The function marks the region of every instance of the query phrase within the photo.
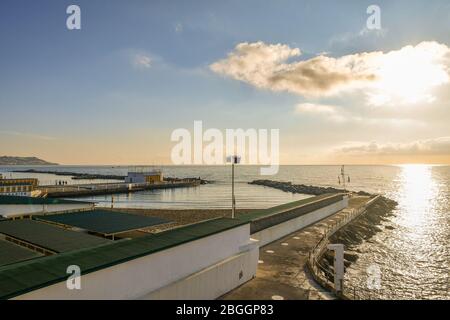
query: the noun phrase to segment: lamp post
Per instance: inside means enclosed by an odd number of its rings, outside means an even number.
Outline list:
[[[235,206],[236,206],[234,190],[234,165],[239,163],[240,161],[240,156],[234,155],[232,156],[227,157],[227,162],[231,162],[232,166],[232,217],[234,220],[235,216]]]

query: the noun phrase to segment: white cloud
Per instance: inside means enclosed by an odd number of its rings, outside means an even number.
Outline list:
[[[296,113],[300,113],[321,114],[325,114],[332,115],[337,113],[336,107],[335,106],[319,104],[307,103],[303,103],[296,105],[295,109]]]
[[[174,28],[175,32],[177,33],[181,33],[183,30],[183,24],[179,23],[177,23]]]
[[[442,137],[431,139],[418,140],[406,143],[384,143],[371,142],[367,143],[355,142],[350,142],[343,146],[336,148],[335,152],[340,154],[357,155],[450,155],[450,136]]]
[[[258,88],[266,89],[274,91],[285,91],[304,96],[329,96],[362,89],[366,92],[369,105],[429,102],[433,100],[432,90],[436,87],[449,82],[450,48],[445,45],[434,42],[423,42],[415,46],[407,46],[395,51],[384,53],[379,51],[359,53],[343,56],[336,58],[320,55],[310,59],[301,61],[287,61],[301,55],[300,49],[280,44],[266,44],[262,42],[238,44],[233,52],[229,53],[227,58],[216,62],[210,65],[210,69],[215,72],[250,84]]]
[[[262,42],[242,43],[237,45],[234,52],[230,53],[227,58],[213,64],[209,67],[215,72],[226,75],[238,80],[244,81],[257,87],[277,91],[287,91],[302,95],[310,95],[331,94],[350,86],[359,83],[373,80],[374,76],[362,68],[361,64],[356,62],[354,57],[344,57],[339,60],[322,55],[303,61],[287,63],[287,59],[300,56],[302,52],[297,48],[292,49],[288,46],[280,44],[268,45]]]
[[[145,54],[140,53],[138,54],[133,55],[132,59],[132,63],[135,67],[140,68],[150,68],[152,63],[152,61],[151,57]]]
[[[317,117],[326,121],[337,123],[342,123],[350,121],[355,117],[351,116],[346,112],[339,107],[335,106],[319,104],[309,103],[302,103],[295,106],[295,113],[298,115],[307,115],[313,117]]]

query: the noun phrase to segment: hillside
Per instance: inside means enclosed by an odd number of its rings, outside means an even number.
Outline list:
[[[47,162],[47,161],[40,159],[36,157],[25,157],[5,156],[0,156],[0,165],[58,165],[55,163]]]

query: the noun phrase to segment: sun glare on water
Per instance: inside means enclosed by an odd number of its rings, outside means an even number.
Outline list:
[[[416,164],[401,165],[402,170],[400,174],[401,184],[401,193],[402,195],[399,200],[399,206],[404,208],[405,215],[403,217],[407,225],[417,234],[420,233],[421,228],[426,228],[426,221],[431,217],[427,217],[427,215],[432,215],[434,210],[433,205],[436,195],[436,182],[432,177],[432,165]]]

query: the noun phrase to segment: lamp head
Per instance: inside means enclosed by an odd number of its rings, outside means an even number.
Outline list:
[[[241,157],[236,155],[232,155],[234,156],[227,156],[227,160],[226,158],[227,163],[238,164],[240,163],[241,159]]]

